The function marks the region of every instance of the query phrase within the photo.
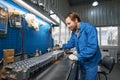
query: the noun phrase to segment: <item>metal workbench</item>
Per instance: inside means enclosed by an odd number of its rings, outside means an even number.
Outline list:
[[[60,61],[56,62],[48,68],[38,76],[37,76],[35,80],[75,80],[76,78],[77,63],[78,62],[76,62],[69,60],[65,55]]]

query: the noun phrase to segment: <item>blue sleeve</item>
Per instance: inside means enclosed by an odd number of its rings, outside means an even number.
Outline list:
[[[90,26],[85,29],[85,33],[84,36],[87,37],[87,41],[86,39],[85,43],[81,43],[84,44],[85,44],[87,45],[82,47],[80,46],[81,44],[79,43],[79,47],[80,53],[78,54],[78,58],[81,59],[87,59],[92,57],[93,55],[94,57],[94,53],[95,54],[98,47],[98,41],[97,32],[96,28],[91,25],[86,25],[88,26]]]
[[[72,32],[71,37],[67,44],[63,44],[62,48],[65,49],[67,49],[75,47],[75,40]]]

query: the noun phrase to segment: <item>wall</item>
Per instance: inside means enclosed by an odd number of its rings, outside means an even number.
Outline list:
[[[45,6],[45,8],[49,11],[50,10],[52,10],[56,13],[54,14],[58,14],[56,15],[60,17],[60,19],[64,21],[64,18],[67,12],[68,13],[70,11],[70,7],[68,3],[68,0],[40,0],[40,2],[42,2]]]
[[[110,0],[112,1],[108,1],[100,3],[99,4],[99,5],[95,7],[92,7],[92,4],[86,5],[82,5],[71,7],[71,10],[73,10],[79,13],[81,17],[82,21],[84,21],[92,23],[97,26],[103,26],[116,25],[120,25],[119,20],[120,22],[120,14],[119,16],[120,12],[120,4],[119,6],[120,2],[119,0],[113,0],[115,1]]]
[[[27,24],[23,18],[22,27],[23,25],[24,35],[24,49],[25,53],[30,54],[32,53],[33,55],[36,51],[37,48],[39,50],[43,52],[41,53],[46,53],[48,48],[53,47],[53,41],[51,33],[50,34],[48,30],[51,26],[50,23],[44,21],[44,25],[40,26],[39,27],[39,31],[35,31],[35,30],[27,26]],[[6,37],[0,37],[0,60],[3,56],[3,49],[8,49],[12,48],[15,49],[15,53],[19,53],[21,52],[22,44],[22,37],[21,28],[18,28],[10,27],[10,25],[8,22],[8,29]],[[5,2],[3,3],[9,4],[15,6],[21,10],[25,11],[23,12],[29,12],[25,9],[24,9],[16,4],[9,0],[6,1],[8,2],[4,1],[2,1],[4,2],[0,1],[0,3],[3,2],[1,3]],[[39,18],[40,21],[41,19],[42,18],[37,17],[38,18]]]

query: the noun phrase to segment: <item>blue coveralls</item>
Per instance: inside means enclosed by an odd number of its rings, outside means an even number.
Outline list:
[[[77,54],[78,59],[78,63],[79,63],[82,74],[82,80],[96,80],[97,68],[99,62],[101,58],[101,54],[98,44],[97,30],[96,29],[93,25],[88,23],[80,22],[80,30],[78,34],[78,36],[76,36],[75,32],[73,32],[71,33],[71,37],[68,43],[67,44],[63,44],[63,47],[61,48],[65,48],[64,49],[76,47],[76,48],[78,55]]]

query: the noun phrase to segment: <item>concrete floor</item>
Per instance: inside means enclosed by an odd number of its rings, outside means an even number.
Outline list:
[[[112,71],[108,76],[108,80],[120,80],[120,64],[115,64],[115,65]]]

